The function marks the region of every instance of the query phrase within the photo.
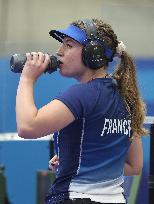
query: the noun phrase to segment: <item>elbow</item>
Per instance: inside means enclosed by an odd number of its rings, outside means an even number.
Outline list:
[[[35,132],[34,134],[34,130],[33,132],[30,128],[21,127],[23,128],[18,128],[18,136],[24,139],[33,139],[37,138]]]
[[[136,174],[136,176],[141,174],[142,172],[143,164],[142,163],[134,165],[130,164],[126,162],[124,168],[124,175],[127,176],[135,176]]]
[[[143,167],[143,163],[138,164],[140,163],[137,164],[130,167],[132,167],[132,175],[140,175],[142,172]]]
[[[143,165],[143,159],[141,159],[138,161],[139,162],[135,164],[137,165],[134,165],[134,175],[140,175],[142,173]]]
[[[133,174],[135,175],[139,175],[143,172],[142,171],[143,166],[140,166],[133,169]]]

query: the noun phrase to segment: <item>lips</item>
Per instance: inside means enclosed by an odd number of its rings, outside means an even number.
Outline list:
[[[63,64],[64,63],[60,60],[59,59],[59,64]]]
[[[63,63],[60,59],[59,62],[59,68],[62,68]]]

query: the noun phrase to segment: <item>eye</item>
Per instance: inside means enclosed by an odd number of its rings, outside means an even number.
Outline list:
[[[68,48],[72,48],[73,47],[70,43],[66,43],[66,45]]]
[[[70,43],[72,42],[63,42],[64,46],[67,48],[72,48],[74,46]]]

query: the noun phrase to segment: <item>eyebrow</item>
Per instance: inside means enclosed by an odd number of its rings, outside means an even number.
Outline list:
[[[64,39],[63,42],[66,43],[70,43],[68,42],[74,43],[78,43],[76,41],[70,38],[68,39]]]

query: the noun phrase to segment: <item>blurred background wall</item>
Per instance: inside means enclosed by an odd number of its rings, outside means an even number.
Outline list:
[[[137,75],[140,91],[147,105],[147,115],[154,115],[154,93],[153,89],[154,83],[154,36],[154,0],[47,0],[43,1],[39,0],[0,0],[0,165],[4,164],[5,168],[5,173],[7,180],[7,190],[9,199],[12,204],[36,204],[36,174],[39,169],[47,170],[50,150],[49,141],[16,141],[19,139],[16,134],[15,101],[17,87],[20,75],[11,72],[9,62],[11,55],[15,53],[23,53],[31,51],[41,51],[55,54],[58,44],[55,40],[50,38],[49,33],[50,29],[57,28],[63,28],[73,21],[78,19],[93,18],[100,18],[111,24],[118,36],[118,39],[123,41],[127,45],[127,50],[134,58],[137,69]],[[133,178],[126,182],[127,193],[131,194],[129,204],[149,204],[148,197],[149,156],[149,146],[150,144],[149,137],[143,138],[144,156],[144,166],[142,175]],[[47,74],[42,76],[35,85],[35,97],[36,105],[39,107],[50,101],[54,96],[65,89],[69,86],[74,83],[74,80],[61,77],[57,71],[51,75]],[[114,61],[111,66],[116,65]]]
[[[64,27],[74,20],[88,18],[101,18],[110,23],[121,40],[122,40],[126,43],[128,51],[135,56],[154,56],[154,47],[153,49],[154,40],[153,36],[154,30],[154,0],[62,0],[44,0],[46,1],[38,0],[0,0],[0,56],[4,56],[16,52],[24,52],[33,50],[50,51],[54,51],[56,48],[56,42],[50,39],[48,33],[51,28]]]

